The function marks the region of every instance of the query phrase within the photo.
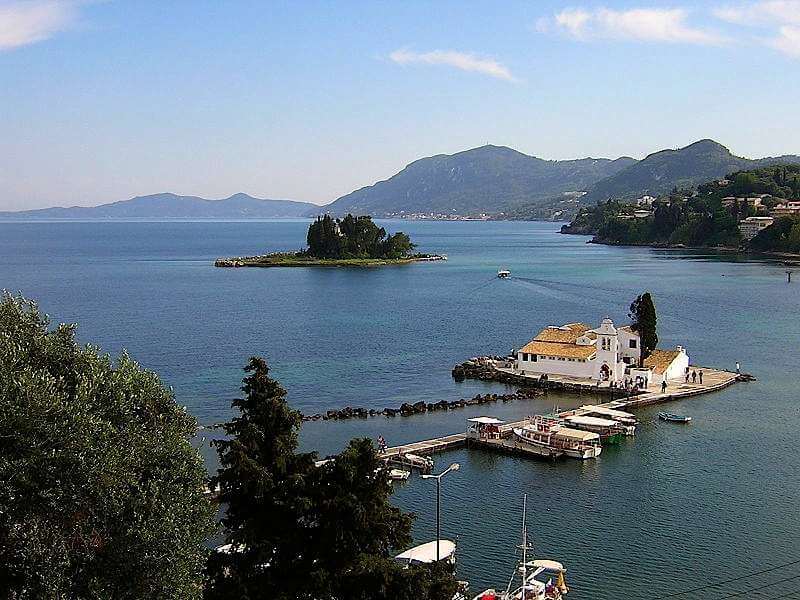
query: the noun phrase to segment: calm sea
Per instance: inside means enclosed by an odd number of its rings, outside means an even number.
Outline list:
[[[713,254],[587,245],[586,238],[557,234],[558,225],[541,223],[385,222],[385,228],[407,230],[423,252],[447,253],[449,262],[374,269],[216,269],[213,258],[302,247],[307,221],[274,222],[66,223],[0,223],[0,286],[36,299],[54,321],[79,322],[79,337],[115,355],[126,348],[142,365],[159,373],[202,424],[216,423],[230,416],[230,399],[237,396],[243,365],[252,354],[266,357],[295,407],[309,414],[347,405],[382,408],[407,401],[453,399],[504,389],[496,385],[452,382],[449,371],[455,363],[482,353],[505,353],[527,341],[543,326],[581,320],[597,324],[605,315],[622,322],[633,297],[647,289],[655,296],[663,346],[685,344],[694,363],[729,368],[737,361],[759,381],[671,405],[669,409],[695,417],[689,427],[658,423],[655,407],[638,413],[643,423],[635,439],[591,462],[544,463],[470,451],[457,451],[437,456],[437,468],[459,461],[462,468],[443,480],[443,534],[459,539],[459,574],[475,588],[505,586],[511,572],[520,526],[522,494],[528,494],[530,530],[538,554],[566,562],[573,599],[651,599],[800,559],[800,435],[800,389],[798,385],[800,276],[789,285],[780,262],[754,262]],[[302,434],[303,445],[325,454],[338,450],[350,437],[383,435],[392,444],[463,430],[464,419],[482,412],[507,418],[579,404],[589,399],[551,396],[547,399],[407,418],[308,424]],[[720,598],[752,587],[775,584],[740,597],[772,598],[800,588],[797,566],[678,598]],[[435,525],[435,485],[416,477],[398,487],[393,501],[418,515],[414,533],[421,542],[431,538]],[[511,269],[512,280],[497,280],[497,268]]]

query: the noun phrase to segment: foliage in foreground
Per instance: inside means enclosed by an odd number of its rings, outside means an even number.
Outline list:
[[[33,302],[4,294],[0,302],[0,598],[195,598],[201,595],[202,572],[207,553],[203,544],[211,529],[212,508],[203,493],[206,473],[200,457],[188,442],[195,430],[195,421],[180,408],[155,374],[143,370],[124,353],[115,364],[95,348],[76,345],[74,326],[62,325],[52,330]]]
[[[790,216],[787,216],[776,219],[772,225],[760,231],[750,242],[750,248],[757,251],[770,252],[793,253],[795,254],[800,253],[800,218]]]
[[[374,224],[370,216],[354,216],[349,214],[342,219],[335,219],[328,215],[319,218],[309,226],[307,237],[308,248],[307,254],[314,257],[329,259],[352,258],[399,259],[410,255],[414,247],[407,234],[400,232],[387,236],[386,231]]]
[[[388,504],[391,486],[369,439],[353,440],[338,457],[315,467],[316,453],[298,453],[298,432],[301,422],[301,414],[288,408],[285,390],[271,377],[264,359],[252,358],[243,385],[244,398],[232,404],[241,413],[224,426],[229,439],[217,443],[221,467],[211,484],[220,487],[220,500],[228,507],[222,522],[231,551],[214,553],[209,560],[207,599],[338,599],[359,598],[403,600],[450,600],[457,586],[453,574],[443,565],[405,569],[391,558],[395,552],[411,542],[411,517]]]

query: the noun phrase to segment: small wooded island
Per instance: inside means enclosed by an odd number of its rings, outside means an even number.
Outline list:
[[[400,232],[389,234],[382,228],[373,223],[370,216],[354,216],[349,214],[341,219],[335,219],[328,215],[318,217],[309,227],[307,235],[307,249],[297,252],[282,252],[256,256],[219,259],[214,262],[216,267],[297,267],[318,266],[359,267],[407,264],[412,262],[446,260],[446,256],[412,253],[415,247],[407,234]]]

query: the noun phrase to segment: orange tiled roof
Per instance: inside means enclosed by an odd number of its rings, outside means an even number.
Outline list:
[[[594,355],[596,351],[595,345],[579,345],[572,343],[565,343],[541,341],[535,339],[523,347],[519,352],[548,356],[587,359]]]
[[[680,353],[678,350],[663,350],[657,349],[652,351],[651,355],[644,361],[644,366],[647,367],[652,368],[656,374],[663,374],[666,370]]]
[[[562,328],[554,327],[548,327],[542,330],[534,339],[534,341],[570,344],[574,344],[578,338],[592,327],[583,323],[569,323]]]

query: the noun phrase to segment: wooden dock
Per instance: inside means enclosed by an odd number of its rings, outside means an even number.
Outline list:
[[[718,391],[744,379],[735,373],[710,368],[692,367],[695,372],[703,371],[703,383],[689,383],[673,381],[669,382],[666,392],[662,393],[659,385],[653,386],[645,393],[630,397],[624,397],[596,405],[606,408],[627,411],[642,407]],[[411,453],[423,456],[466,446],[467,440],[465,433],[456,433],[437,438],[387,448],[380,456],[386,460]],[[476,446],[506,453],[521,455],[532,455],[532,453],[518,446],[510,438],[512,429],[527,424],[528,419],[507,423],[500,427],[501,440],[480,441]],[[559,414],[582,414],[581,409],[573,409]],[[470,440],[471,446],[476,440]]]

